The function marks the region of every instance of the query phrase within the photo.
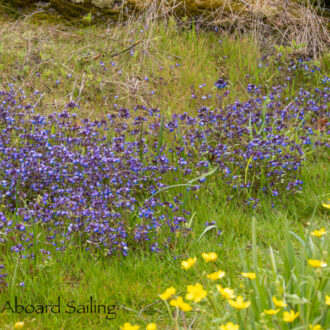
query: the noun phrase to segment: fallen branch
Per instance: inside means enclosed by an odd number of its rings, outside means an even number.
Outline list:
[[[114,57],[122,54],[130,50],[136,46],[140,43],[140,40],[138,40],[138,41],[127,48],[119,52],[114,53],[110,55],[110,57]]]

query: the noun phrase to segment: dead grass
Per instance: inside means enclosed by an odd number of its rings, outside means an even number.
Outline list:
[[[196,24],[202,26],[211,28],[216,27],[234,33],[252,33],[255,39],[264,47],[272,46],[273,44],[288,45],[294,40],[299,43],[307,44],[301,51],[306,55],[317,57],[321,53],[329,47],[330,36],[329,31],[329,19],[321,16],[322,8],[318,5],[313,4],[309,1],[263,0],[238,0],[234,1],[220,0],[197,0],[175,1],[161,0],[162,6],[158,7],[154,5],[153,8],[157,8],[158,15],[162,17],[164,12],[173,14],[178,17],[182,17],[182,15],[198,17]]]
[[[0,49],[3,61],[1,65],[0,80],[1,90],[10,84],[23,89],[28,93],[33,93],[38,90],[42,98],[38,103],[41,112],[61,111],[68,102],[76,101],[81,107],[81,115],[92,117],[115,110],[117,105],[132,108],[139,104],[149,107],[158,108],[167,113],[188,111],[193,112],[201,106],[215,107],[218,93],[213,84],[221,76],[228,80],[232,87],[232,100],[238,94],[244,93],[244,82],[242,77],[256,68],[260,52],[256,43],[249,37],[236,40],[224,35],[201,31],[197,32],[191,29],[183,30],[172,21],[168,23],[151,22],[147,27],[139,22],[109,28],[97,27],[74,29],[58,25],[35,25],[28,21],[21,20],[15,22],[3,21],[0,28],[2,49]],[[198,98],[192,98],[193,93]]]
[[[244,26],[248,21],[246,7],[234,22],[228,18],[234,26],[241,26],[241,33],[237,30],[234,34],[222,30],[214,31],[217,17],[229,17],[224,7],[211,9],[207,18],[206,13],[193,23],[187,19],[175,20],[179,17],[176,9],[183,4],[162,1],[159,6],[153,1],[144,16],[138,19],[132,16],[123,24],[79,27],[45,23],[31,16],[21,17],[15,21],[0,18],[0,52],[2,60],[0,64],[0,88],[4,89],[11,83],[29,93],[39,92],[40,98],[38,104],[40,112],[49,113],[55,111],[62,111],[66,104],[73,101],[80,105],[80,116],[94,118],[115,110],[119,107],[126,107],[132,109],[138,104],[151,108],[158,108],[166,114],[185,112],[192,113],[202,106],[212,107],[246,97],[245,87],[249,83],[269,83],[274,74],[271,68],[257,68],[266,43],[268,51],[273,49],[275,37],[266,34],[262,27],[269,27],[262,18],[261,14],[276,20],[276,13],[270,12],[264,1],[255,1],[252,10],[253,29],[248,33]],[[318,36],[325,32],[321,19],[315,14],[308,16],[310,12],[306,8],[306,16],[310,17],[310,21],[306,21],[304,29],[299,29],[298,25],[290,26],[285,30],[278,28],[279,45],[289,41],[293,35],[298,43],[311,42],[309,49],[319,52],[321,48]],[[215,87],[213,82],[222,77],[229,82],[230,95],[224,101],[222,94]],[[316,23],[314,31],[307,32],[307,25]],[[212,26],[212,31],[202,28]]]
[[[308,0],[187,0],[128,0],[121,3],[111,0],[98,0],[92,1],[95,7],[89,7],[83,0],[75,3],[68,1],[70,5],[65,11],[63,5],[57,5],[57,1],[53,1],[50,7],[38,5],[32,6],[28,16],[48,20],[54,15],[48,8],[54,7],[59,13],[63,10],[63,15],[68,19],[69,7],[74,9],[72,16],[73,22],[87,22],[81,19],[90,9],[92,23],[96,22],[100,15],[106,24],[114,20],[121,22],[125,21],[129,26],[134,19],[146,22],[149,26],[151,21],[173,18],[179,21],[181,25],[193,24],[198,28],[214,29],[215,28],[235,34],[252,34],[262,47],[269,48],[274,44],[285,45],[291,44],[293,40],[306,45],[301,51],[304,55],[316,57],[329,48],[330,33],[329,33],[330,19],[322,15],[322,8],[316,1]],[[0,7],[12,12],[16,9],[6,7],[2,3]],[[76,17],[78,12],[82,12],[80,20]]]

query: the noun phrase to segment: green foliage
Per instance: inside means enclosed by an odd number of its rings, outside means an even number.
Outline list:
[[[63,254],[56,252],[54,247],[49,246],[53,257],[47,258],[40,252],[38,246],[45,246],[47,239],[41,223],[36,223],[35,229],[37,240],[33,268],[29,260],[16,258],[1,244],[1,263],[7,264],[6,271],[9,275],[9,288],[0,295],[0,305],[17,294],[23,303],[55,303],[59,295],[63,303],[73,300],[85,304],[92,295],[98,303],[119,305],[116,320],[108,321],[100,314],[65,314],[35,315],[4,313],[0,321],[0,327],[11,327],[15,322],[23,320],[27,328],[40,329],[75,328],[88,329],[109,327],[115,329],[126,322],[143,325],[154,321],[161,328],[172,327],[173,321],[158,295],[173,285],[184,298],[187,286],[200,281],[210,294],[214,291],[215,312],[210,301],[202,301],[193,312],[186,312],[186,322],[196,317],[194,329],[218,329],[220,324],[236,320],[237,314],[219,294],[213,282],[205,276],[220,269],[226,272],[224,279],[216,282],[224,287],[229,286],[252,302],[247,318],[255,317],[264,326],[276,320],[260,313],[272,307],[271,297],[283,298],[300,313],[303,324],[322,323],[316,316],[324,312],[324,295],[329,293],[328,268],[322,268],[319,272],[305,263],[309,259],[319,259],[329,263],[329,256],[322,252],[328,250],[329,232],[323,238],[311,237],[309,232],[324,227],[329,231],[327,210],[320,205],[329,197],[326,184],[330,168],[328,163],[315,158],[316,164],[303,170],[304,190],[285,207],[280,204],[271,207],[271,201],[264,200],[258,212],[238,207],[234,201],[227,201],[224,186],[210,179],[207,187],[196,196],[188,195],[186,207],[193,211],[189,225],[192,230],[191,240],[187,241],[178,237],[171,248],[160,255],[151,255],[142,251],[138,251],[124,259],[111,258],[95,255],[78,248],[72,249]],[[180,266],[181,261],[194,256],[198,257],[197,269],[182,270]],[[218,254],[217,265],[205,264],[200,253],[212,251]],[[257,278],[253,282],[241,277],[240,272],[256,272]],[[215,221],[215,225],[205,226],[205,222]],[[171,187],[167,192],[176,194]],[[26,286],[20,287],[19,282],[24,282]],[[284,311],[276,317],[281,319]],[[172,315],[176,308],[171,307]]]
[[[91,12],[89,12],[85,17],[84,15],[83,20],[87,22],[89,24],[91,24],[92,20],[93,22],[93,17]]]
[[[310,266],[311,260],[320,259],[329,262],[328,250],[330,241],[328,233],[317,231],[311,231],[308,226],[301,235],[291,232],[287,221],[283,220],[282,234],[284,239],[284,244],[278,241],[272,243],[281,246],[277,254],[274,254],[274,250],[270,247],[268,253],[264,251],[262,255],[260,246],[257,242],[257,224],[255,219],[252,219],[252,237],[251,254],[238,247],[241,260],[235,269],[226,269],[221,258],[206,266],[202,259],[198,256],[196,265],[181,272],[191,272],[193,279],[191,284],[202,283],[208,295],[200,301],[189,301],[190,297],[186,295],[186,302],[191,305],[192,311],[184,313],[178,311],[182,308],[177,308],[177,313],[173,315],[173,309],[169,314],[175,325],[182,324],[193,318],[197,324],[203,324],[203,328],[213,328],[229,322],[239,325],[239,329],[291,329],[289,328],[304,329],[318,325],[327,330],[330,320],[327,310],[326,295],[330,288],[330,267],[326,265],[320,268]],[[219,270],[223,272],[218,279],[207,279],[209,274]],[[228,288],[232,291],[233,298],[227,297],[221,292],[221,288]],[[242,296],[244,303],[237,305],[232,304],[237,296]],[[177,290],[184,296],[185,289],[181,286]],[[268,263],[263,259],[268,257]],[[175,297],[171,296],[169,300]]]
[[[292,40],[292,42],[291,46],[287,46],[279,45],[281,46],[274,45],[274,47],[278,53],[282,54],[287,60],[287,58],[288,56],[294,54],[294,53],[299,51],[307,46],[307,44],[305,43],[297,44],[295,40]]]

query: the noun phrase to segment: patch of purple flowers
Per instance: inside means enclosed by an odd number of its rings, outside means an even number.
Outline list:
[[[289,100],[283,97],[283,86],[275,86],[265,97],[258,86],[249,85],[247,89],[251,96],[247,102],[236,102],[224,108],[216,109],[200,108],[196,117],[186,113],[173,115],[170,120],[162,118],[158,110],[137,106],[133,115],[128,109],[119,109],[108,115],[106,119],[91,121],[87,119],[79,120],[76,114],[68,112],[78,106],[71,102],[63,113],[54,113],[48,116],[37,114],[22,91],[9,90],[0,92],[0,202],[4,213],[0,212],[0,240],[10,242],[12,251],[26,258],[33,258],[33,246],[39,243],[33,229],[36,224],[41,228],[47,244],[40,251],[48,257],[51,245],[60,253],[70,245],[101,248],[109,255],[116,253],[127,255],[129,250],[140,248],[158,252],[168,246],[169,239],[179,230],[185,235],[189,232],[185,226],[187,212],[179,198],[175,198],[168,187],[173,184],[186,183],[195,178],[200,178],[187,190],[196,190],[209,182],[202,175],[217,169],[212,175],[232,190],[246,196],[246,203],[255,207],[262,194],[273,198],[301,189],[302,182],[299,177],[299,171],[306,158],[306,153],[320,146],[328,147],[325,131],[316,133],[318,120],[328,116],[329,89],[326,84],[323,89],[317,88],[313,92],[301,89],[295,97]]]
[[[226,87],[228,84],[226,80],[225,82],[225,80],[221,78],[219,79],[215,82],[216,87],[220,89],[222,89]]]

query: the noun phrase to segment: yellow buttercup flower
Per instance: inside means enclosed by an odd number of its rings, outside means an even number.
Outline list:
[[[228,288],[224,288],[220,285],[216,285],[216,287],[220,294],[226,299],[230,299],[235,298],[234,292],[235,291],[231,289],[227,287]]]
[[[207,275],[207,279],[208,278],[215,281],[216,280],[221,279],[225,276],[225,272],[221,270],[218,271]]]
[[[264,313],[268,315],[273,315],[277,314],[280,310],[281,309],[271,309],[267,310],[264,310]]]
[[[278,307],[283,308],[287,306],[287,305],[284,301],[280,300],[277,300],[276,297],[272,297],[272,300],[275,306]]]
[[[231,322],[228,322],[224,325],[220,325],[220,329],[223,330],[239,330],[239,326]]]
[[[25,323],[21,321],[20,322],[16,322],[14,325],[14,329],[22,329],[24,327]]]
[[[197,257],[193,257],[195,258],[190,258],[186,260],[181,262],[181,264],[182,268],[186,269],[186,270],[190,268],[196,263],[197,259]]]
[[[289,311],[291,312],[284,311],[283,318],[284,321],[287,322],[292,322],[299,316],[299,312],[294,312],[294,310]]]
[[[173,299],[170,301],[170,305],[177,307],[183,311],[185,312],[190,311],[192,310],[191,306],[188,303],[184,302],[182,297],[180,296],[176,298],[178,299]]]
[[[254,273],[248,272],[250,273],[242,273],[241,275],[244,277],[252,280],[256,278],[256,274]]]
[[[192,285],[188,285],[187,288],[188,294],[187,292],[186,299],[190,300],[194,300],[195,304],[199,302],[206,297],[207,293],[208,292],[204,290],[202,285],[198,283],[194,286]]]
[[[320,324],[314,325],[310,324],[309,327],[309,329],[314,330],[322,330],[323,329]]]
[[[157,325],[154,323],[150,323],[146,326],[146,330],[157,330]]]
[[[326,295],[326,297],[325,301],[326,305],[330,305],[330,296]]]
[[[308,261],[309,265],[310,265],[315,268],[322,268],[327,266],[327,265],[324,261],[313,259],[309,259]]]
[[[128,322],[125,322],[127,323],[123,323],[125,324],[119,328],[122,330],[136,330],[140,329],[140,326],[138,325],[132,325]]]
[[[211,262],[216,260],[218,256],[217,257],[217,253],[213,252],[209,252],[211,253],[202,253],[202,255],[203,259],[207,262]]]
[[[249,307],[251,302],[247,301],[245,303],[242,296],[238,296],[236,299],[236,300],[229,299],[229,301],[228,301],[231,306],[237,309],[244,309]]]
[[[323,228],[319,230],[315,230],[312,232],[311,233],[312,236],[321,237],[325,235],[326,233],[326,232],[325,228]]]
[[[171,287],[167,289],[166,288],[165,292],[158,296],[163,300],[167,300],[168,299],[176,293],[176,289],[173,287]]]
[[[322,203],[322,206],[325,208],[330,209],[330,201],[327,202],[329,203]]]

